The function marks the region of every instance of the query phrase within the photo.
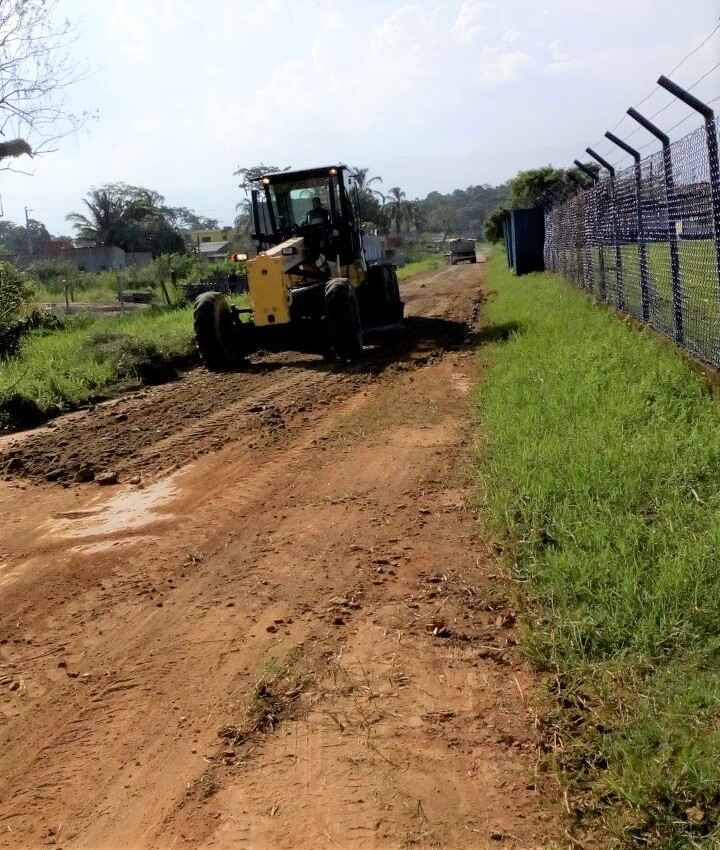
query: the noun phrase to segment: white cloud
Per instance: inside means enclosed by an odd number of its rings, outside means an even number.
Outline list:
[[[485,84],[495,84],[506,83],[520,78],[526,70],[533,66],[534,61],[528,53],[519,50],[506,52],[498,48],[485,48],[480,54],[478,58],[479,67],[476,79]]]
[[[64,213],[77,207],[89,186],[120,179],[147,185],[162,192],[172,204],[193,204],[199,211],[230,220],[239,194],[232,170],[261,161],[299,166],[342,157],[382,175],[388,183],[402,185],[410,195],[505,179],[518,169],[553,159],[559,165],[571,160],[604,126],[613,126],[629,103],[645,95],[660,72],[674,64],[717,20],[717,0],[696,0],[693,16],[680,15],[670,0],[637,0],[639,14],[623,18],[627,25],[618,30],[614,22],[627,11],[627,0],[609,0],[605,13],[587,28],[585,6],[565,0],[537,4],[537,0],[370,0],[259,0],[122,0],[112,3],[63,0],[63,14],[83,20],[81,39],[71,50],[94,71],[67,93],[75,110],[98,108],[101,118],[76,138],[62,141],[60,153],[34,163],[37,179],[5,174],[1,189],[7,216],[21,221],[26,203],[55,233],[67,230]],[[683,67],[680,82],[691,82],[713,63],[702,50]],[[651,41],[641,39],[643,23],[661,3],[669,14],[655,16],[656,31]],[[573,121],[557,123],[558,104],[573,105]],[[518,133],[517,114],[524,116]]]
[[[471,43],[488,30],[489,21],[494,6],[483,0],[464,0],[457,15],[452,31],[458,40],[464,43]]]
[[[553,62],[565,62],[569,60],[569,57],[563,48],[560,40],[556,39],[548,44],[548,52]]]

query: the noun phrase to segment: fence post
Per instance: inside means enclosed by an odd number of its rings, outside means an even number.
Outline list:
[[[614,178],[612,176],[610,181],[611,193],[611,215],[613,239],[615,250],[616,272],[616,296],[617,308],[624,313],[625,309],[624,280],[621,249],[619,240],[617,218],[617,208]],[[596,174],[575,160],[575,164],[596,181],[598,179]]]
[[[598,182],[592,193],[591,203],[589,209],[590,214],[589,219],[589,233],[591,237],[589,241],[589,251],[595,262],[594,250],[597,246],[597,270],[598,274],[597,283],[597,295],[603,303],[607,303],[607,290],[604,248],[602,238],[602,231],[599,226],[600,194],[601,190]],[[593,277],[593,285],[595,288],[595,280]]]
[[[591,293],[593,290],[593,279],[591,250],[588,243],[585,216],[586,203],[585,188],[581,186],[578,196],[579,200],[579,218],[581,223],[582,245],[582,251],[583,263],[580,268],[581,280],[581,285],[586,289],[589,280],[589,286]],[[593,171],[589,169],[582,163],[576,159],[574,163],[578,169],[590,177],[594,185],[598,183],[598,177]]]
[[[703,116],[705,121],[707,151],[709,168],[709,176],[716,261],[716,272],[718,287],[718,294],[720,298],[720,163],[718,151],[718,142],[713,109],[665,76],[660,76],[657,83]]]
[[[672,285],[672,298],[674,322],[674,336],[676,343],[684,345],[684,332],[683,297],[678,248],[677,231],[675,226],[674,203],[674,180],[669,136],[634,109],[630,108],[626,113],[653,135],[661,141],[663,151],[664,179],[666,198],[668,233],[668,238],[670,253]]]
[[[618,277],[618,293],[622,293],[622,305],[621,310],[625,310],[625,283],[622,264],[622,254],[620,250],[620,239],[618,234],[617,217],[617,211],[615,185],[615,170],[606,159],[603,158],[591,148],[585,148],[585,150],[595,161],[600,163],[610,176],[610,195],[612,206],[612,216],[613,240],[615,243],[615,262],[617,267]],[[600,262],[602,263],[602,252]]]
[[[607,139],[618,146],[632,157],[634,161],[634,171],[637,214],[638,242],[640,273],[642,317],[644,322],[650,322],[650,293],[646,243],[645,240],[642,207],[642,191],[640,157],[640,153],[609,131],[604,134]]]
[[[594,151],[592,148],[588,147],[585,151],[598,162],[603,167],[608,171],[610,179],[611,191],[613,197],[615,193],[615,170],[613,166]],[[602,240],[599,247],[600,260],[601,286],[603,293],[603,300],[607,301],[606,292],[606,286],[603,251]],[[617,245],[617,231],[614,234],[614,240]]]
[[[577,265],[577,284],[584,289],[586,288],[586,275],[585,270],[586,262],[584,246],[585,238],[584,207],[584,192],[582,189],[576,196],[576,243]]]

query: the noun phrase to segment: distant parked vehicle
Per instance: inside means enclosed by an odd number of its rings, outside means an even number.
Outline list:
[[[449,256],[449,261],[451,265],[462,262],[467,262],[476,263],[477,261],[475,240],[458,238],[449,242],[450,251]]]
[[[118,301],[125,303],[133,303],[148,304],[152,303],[154,294],[152,290],[124,290],[118,293]]]
[[[236,273],[231,273],[222,280],[214,280],[198,281],[182,284],[185,300],[192,302],[200,295],[207,292],[219,292],[225,294],[239,294],[248,292],[248,279],[246,274]]]

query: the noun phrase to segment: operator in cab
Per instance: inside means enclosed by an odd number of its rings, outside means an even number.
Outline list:
[[[306,225],[323,225],[327,226],[329,223],[329,212],[323,207],[321,197],[315,196],[312,201],[313,206],[311,210],[309,210],[306,216]]]

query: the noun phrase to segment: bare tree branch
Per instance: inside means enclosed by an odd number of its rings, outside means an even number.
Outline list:
[[[67,106],[66,89],[82,77],[67,51],[76,37],[69,22],[60,20],[57,15],[59,0],[0,0],[0,136],[12,135],[14,140],[0,144],[0,159],[49,152],[49,147],[84,124],[90,116],[86,111],[77,116]],[[0,170],[15,170],[3,166]]]

